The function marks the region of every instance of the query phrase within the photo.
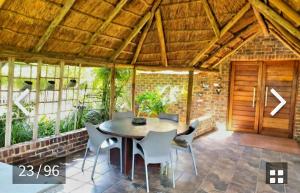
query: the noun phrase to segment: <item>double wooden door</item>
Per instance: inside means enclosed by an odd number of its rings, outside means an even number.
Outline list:
[[[286,137],[291,137],[292,135],[294,111],[295,109],[295,100],[297,85],[297,79],[298,67],[296,61],[269,61],[267,62],[233,62],[232,65],[231,77],[230,94],[229,115],[228,126],[230,130],[256,133]]]

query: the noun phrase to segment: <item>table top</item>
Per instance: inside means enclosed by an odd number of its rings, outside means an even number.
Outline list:
[[[142,138],[146,136],[149,131],[167,132],[168,131],[176,129],[178,134],[182,133],[188,129],[187,125],[183,123],[179,123],[172,121],[163,119],[153,118],[147,118],[147,124],[145,125],[140,125],[138,126],[131,123],[132,119],[116,120],[112,120],[106,121],[99,125],[99,130],[107,134],[108,134],[121,137],[132,138]]]

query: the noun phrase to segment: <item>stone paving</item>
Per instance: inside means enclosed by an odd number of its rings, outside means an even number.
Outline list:
[[[300,156],[286,153],[281,153],[269,150],[238,145],[240,134],[236,133],[226,138],[218,139],[213,137],[213,134],[206,135],[199,138],[194,141],[194,149],[197,162],[199,176],[195,176],[192,162],[190,155],[184,152],[179,152],[179,157],[176,163],[176,169],[175,173],[176,181],[176,189],[171,188],[171,182],[160,175],[160,171],[156,168],[149,168],[149,174],[150,192],[199,193],[279,193],[300,193]],[[67,163],[67,176],[66,183],[58,193],[102,193],[120,193],[124,192],[137,193],[145,193],[145,182],[144,167],[137,167],[134,181],[131,181],[127,176],[123,176],[119,171],[119,169],[107,163],[107,157],[104,153],[99,158],[94,181],[90,180],[94,155],[90,154],[87,160],[84,173],[81,172],[82,156],[84,152],[80,152],[69,157]],[[265,174],[266,162],[288,162],[288,185],[269,185],[265,183]]]

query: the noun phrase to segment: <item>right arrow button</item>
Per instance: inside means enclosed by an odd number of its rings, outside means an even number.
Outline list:
[[[270,91],[280,102],[273,110],[270,114],[272,115],[270,116],[274,116],[286,103],[286,102],[279,94],[276,90],[272,88]]]

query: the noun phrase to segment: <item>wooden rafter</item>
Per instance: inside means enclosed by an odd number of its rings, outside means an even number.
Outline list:
[[[268,28],[262,16],[256,9],[257,8],[252,7],[253,9],[253,11],[258,23],[259,24],[264,35],[264,36],[268,36],[269,32]]]
[[[287,30],[293,35],[299,39],[300,39],[300,31],[295,27],[292,24],[277,13],[268,6],[259,0],[249,0],[254,7],[268,19],[275,21]]]
[[[4,4],[6,0],[0,0],[0,10]]]
[[[140,31],[146,23],[151,17],[151,13],[149,11],[139,22],[134,28],[130,35],[127,37],[125,41],[123,41],[122,45],[115,51],[111,58],[111,61],[115,61],[119,55],[124,49],[131,41]]]
[[[162,63],[164,66],[168,66],[167,56],[166,49],[164,34],[164,32],[162,22],[161,13],[159,8],[155,13],[156,24],[158,35],[159,40],[160,44],[161,56]]]
[[[253,34],[248,37],[247,39],[243,40],[243,42],[239,44],[236,48],[232,49],[233,50],[221,58],[218,62],[213,65],[212,68],[217,68],[219,64],[220,64],[224,61],[230,56],[232,55],[248,42],[254,38],[258,34],[257,32]]]
[[[46,31],[40,39],[36,46],[35,46],[33,51],[35,52],[39,52],[47,41],[51,35],[55,30],[56,28],[66,15],[69,11],[76,0],[66,0],[64,5],[60,11],[59,12],[59,13],[54,19],[48,27]]]
[[[159,6],[161,2],[161,0],[157,0],[155,4],[153,6],[151,10],[151,17],[147,23],[147,25],[146,25],[144,30],[143,31],[140,39],[138,44],[133,58],[131,62],[131,64],[135,64],[140,53],[142,47],[147,36],[149,30],[152,24],[154,16],[155,11],[156,11]]]
[[[270,2],[271,3],[277,7],[275,8],[277,8],[284,13],[284,14],[295,22],[298,28],[300,25],[300,14],[298,13],[287,4],[281,0],[269,0]]]
[[[215,17],[207,0],[202,0],[204,9],[206,12],[208,18],[212,26],[213,30],[217,37],[221,36],[220,35],[220,31],[218,23]]]
[[[193,66],[197,64],[197,63],[212,47],[217,43],[219,39],[223,37],[226,32],[228,32],[233,26],[251,7],[249,3],[247,3],[231,20],[227,23],[225,27],[224,26],[220,32],[220,37],[214,37],[209,44],[207,48],[198,53],[195,57],[191,62],[189,65],[189,66]]]
[[[113,10],[112,10],[107,18],[102,24],[92,35],[86,44],[81,49],[79,53],[80,56],[83,56],[89,47],[94,43],[97,38],[97,36],[105,31],[111,22],[118,14],[122,9],[124,5],[129,1],[127,0],[121,0]]]

